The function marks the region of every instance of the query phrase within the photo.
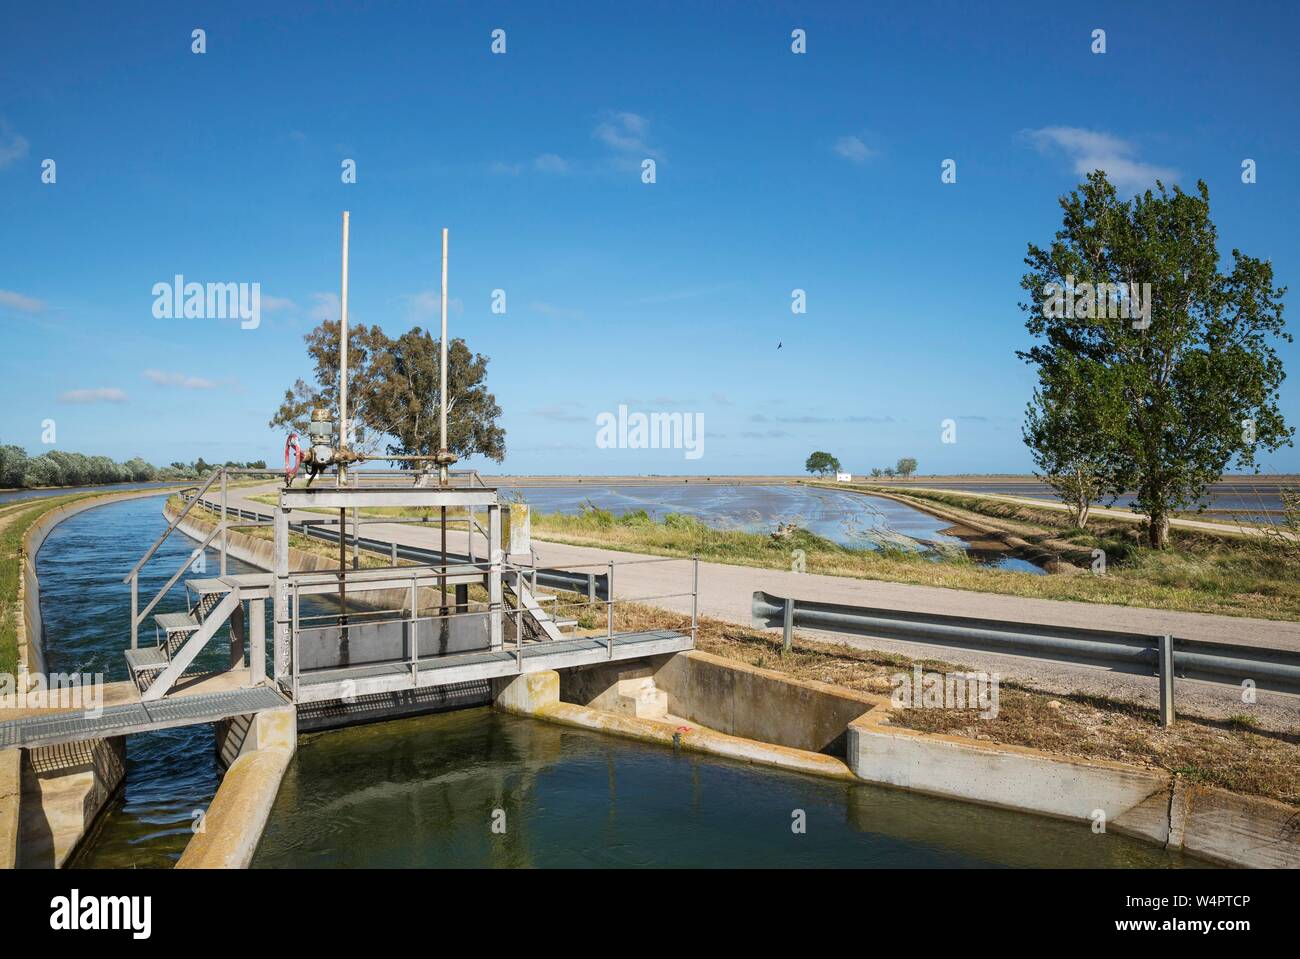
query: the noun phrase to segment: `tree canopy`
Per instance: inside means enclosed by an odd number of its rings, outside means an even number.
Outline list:
[[[837,458],[824,451],[817,451],[810,454],[805,464],[806,472],[817,475],[826,475],[840,470],[840,464]]]
[[[1063,225],[1048,249],[1029,244],[1022,284],[1027,329],[1038,342],[1018,355],[1038,370],[1038,388],[1027,412],[1024,436],[1049,483],[1076,476],[1074,496],[1114,492],[1128,484],[1136,491],[1134,509],[1148,515],[1148,542],[1158,549],[1167,545],[1170,513],[1194,504],[1232,461],[1242,468],[1256,467],[1256,454],[1290,444],[1294,430],[1285,425],[1277,400],[1284,373],[1273,342],[1290,340],[1283,321],[1284,288],[1275,288],[1271,263],[1231,250],[1231,268],[1221,272],[1216,229],[1210,218],[1208,187],[1200,181],[1194,194],[1161,184],[1128,202],[1121,200],[1103,172],[1097,171],[1061,201]]]
[[[439,449],[439,341],[419,326],[391,339],[377,326],[349,325],[349,415],[353,422],[356,448],[375,455],[382,448],[391,455],[431,455]],[[502,411],[486,386],[488,358],[471,352],[462,338],[448,342],[448,448],[462,458],[479,454],[500,463],[505,454],[505,432],[496,422]],[[327,320],[306,335],[307,352],[314,365],[314,386],[298,378],[268,425],[305,432],[312,407],[337,410],[339,379],[338,360],[339,322]]]

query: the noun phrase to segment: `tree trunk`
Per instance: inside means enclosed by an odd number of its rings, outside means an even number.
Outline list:
[[[1149,519],[1148,537],[1151,548],[1161,550],[1167,548],[1169,537],[1169,519],[1166,513],[1160,512],[1151,512]]]

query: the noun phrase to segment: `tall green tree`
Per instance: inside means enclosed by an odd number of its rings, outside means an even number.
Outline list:
[[[898,475],[907,478],[917,469],[918,463],[916,459],[911,457],[905,457],[898,460],[895,468]]]
[[[1231,268],[1221,271],[1216,229],[1210,218],[1208,187],[1199,181],[1195,194],[1161,184],[1128,202],[1121,200],[1103,172],[1097,171],[1061,201],[1064,225],[1046,250],[1030,243],[1021,285],[1028,297],[1026,327],[1038,342],[1018,355],[1038,369],[1040,388],[1052,403],[1095,403],[1123,413],[1104,417],[1105,433],[1087,454],[1102,457],[1107,475],[1129,477],[1137,494],[1132,508],[1148,516],[1148,543],[1158,549],[1168,545],[1170,513],[1195,504],[1232,461],[1244,468],[1255,467],[1257,453],[1290,444],[1294,430],[1286,426],[1276,400],[1285,374],[1273,343],[1292,339],[1283,328],[1283,288],[1275,288],[1271,263],[1231,250]],[[1069,380],[1069,365],[1078,364],[1087,389],[1069,399],[1055,385]],[[1025,425],[1028,434],[1038,435],[1032,419]]]
[[[840,464],[837,458],[824,451],[815,451],[806,459],[805,468],[810,474],[821,475],[827,475],[833,472],[839,472]]]

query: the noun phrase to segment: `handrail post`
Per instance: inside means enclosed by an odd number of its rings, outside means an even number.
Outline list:
[[[418,684],[418,668],[419,648],[418,625],[418,572],[413,572],[410,590],[410,602],[411,610],[409,627],[411,664],[411,679],[413,688]]]
[[[300,585],[296,580],[293,587],[291,632],[292,636],[291,650],[292,666],[292,689],[294,702],[298,702],[299,694],[300,647]]]
[[[220,553],[220,575],[224,577],[227,573],[227,558],[228,532],[226,528],[227,520],[228,490],[227,473],[223,466],[221,473],[221,517],[222,531]]]
[[[139,621],[138,610],[138,572],[131,573],[131,647],[133,650],[138,648],[138,625]]]
[[[520,674],[523,672],[522,655],[522,645],[523,635],[521,609],[522,607],[522,598],[519,590],[515,589],[515,602],[514,619],[516,635],[516,653],[517,667]],[[522,576],[515,581],[518,584]]]
[[[611,560],[608,565],[607,596],[607,646],[608,658],[612,661],[612,645],[614,622],[614,594],[613,590],[614,574],[614,564]]]

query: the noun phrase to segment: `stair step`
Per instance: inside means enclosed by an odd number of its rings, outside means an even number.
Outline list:
[[[537,593],[533,595],[533,599],[540,604],[543,603],[555,602],[558,598],[556,594]]]
[[[130,676],[137,688],[142,694],[152,684],[153,680],[169,663],[162,647],[146,648],[125,650],[125,656]]]
[[[167,633],[180,632],[193,632],[200,628],[200,624],[190,612],[175,612],[154,615],[155,622]]]
[[[218,578],[198,578],[186,580],[186,586],[194,592],[201,595],[206,594],[219,593],[223,594],[230,591],[231,587]]]
[[[561,630],[574,627],[578,625],[578,619],[555,619],[553,621],[555,626]]]
[[[126,650],[125,655],[129,669],[133,672],[156,671],[163,669],[169,664],[160,647],[142,647],[140,648]]]

